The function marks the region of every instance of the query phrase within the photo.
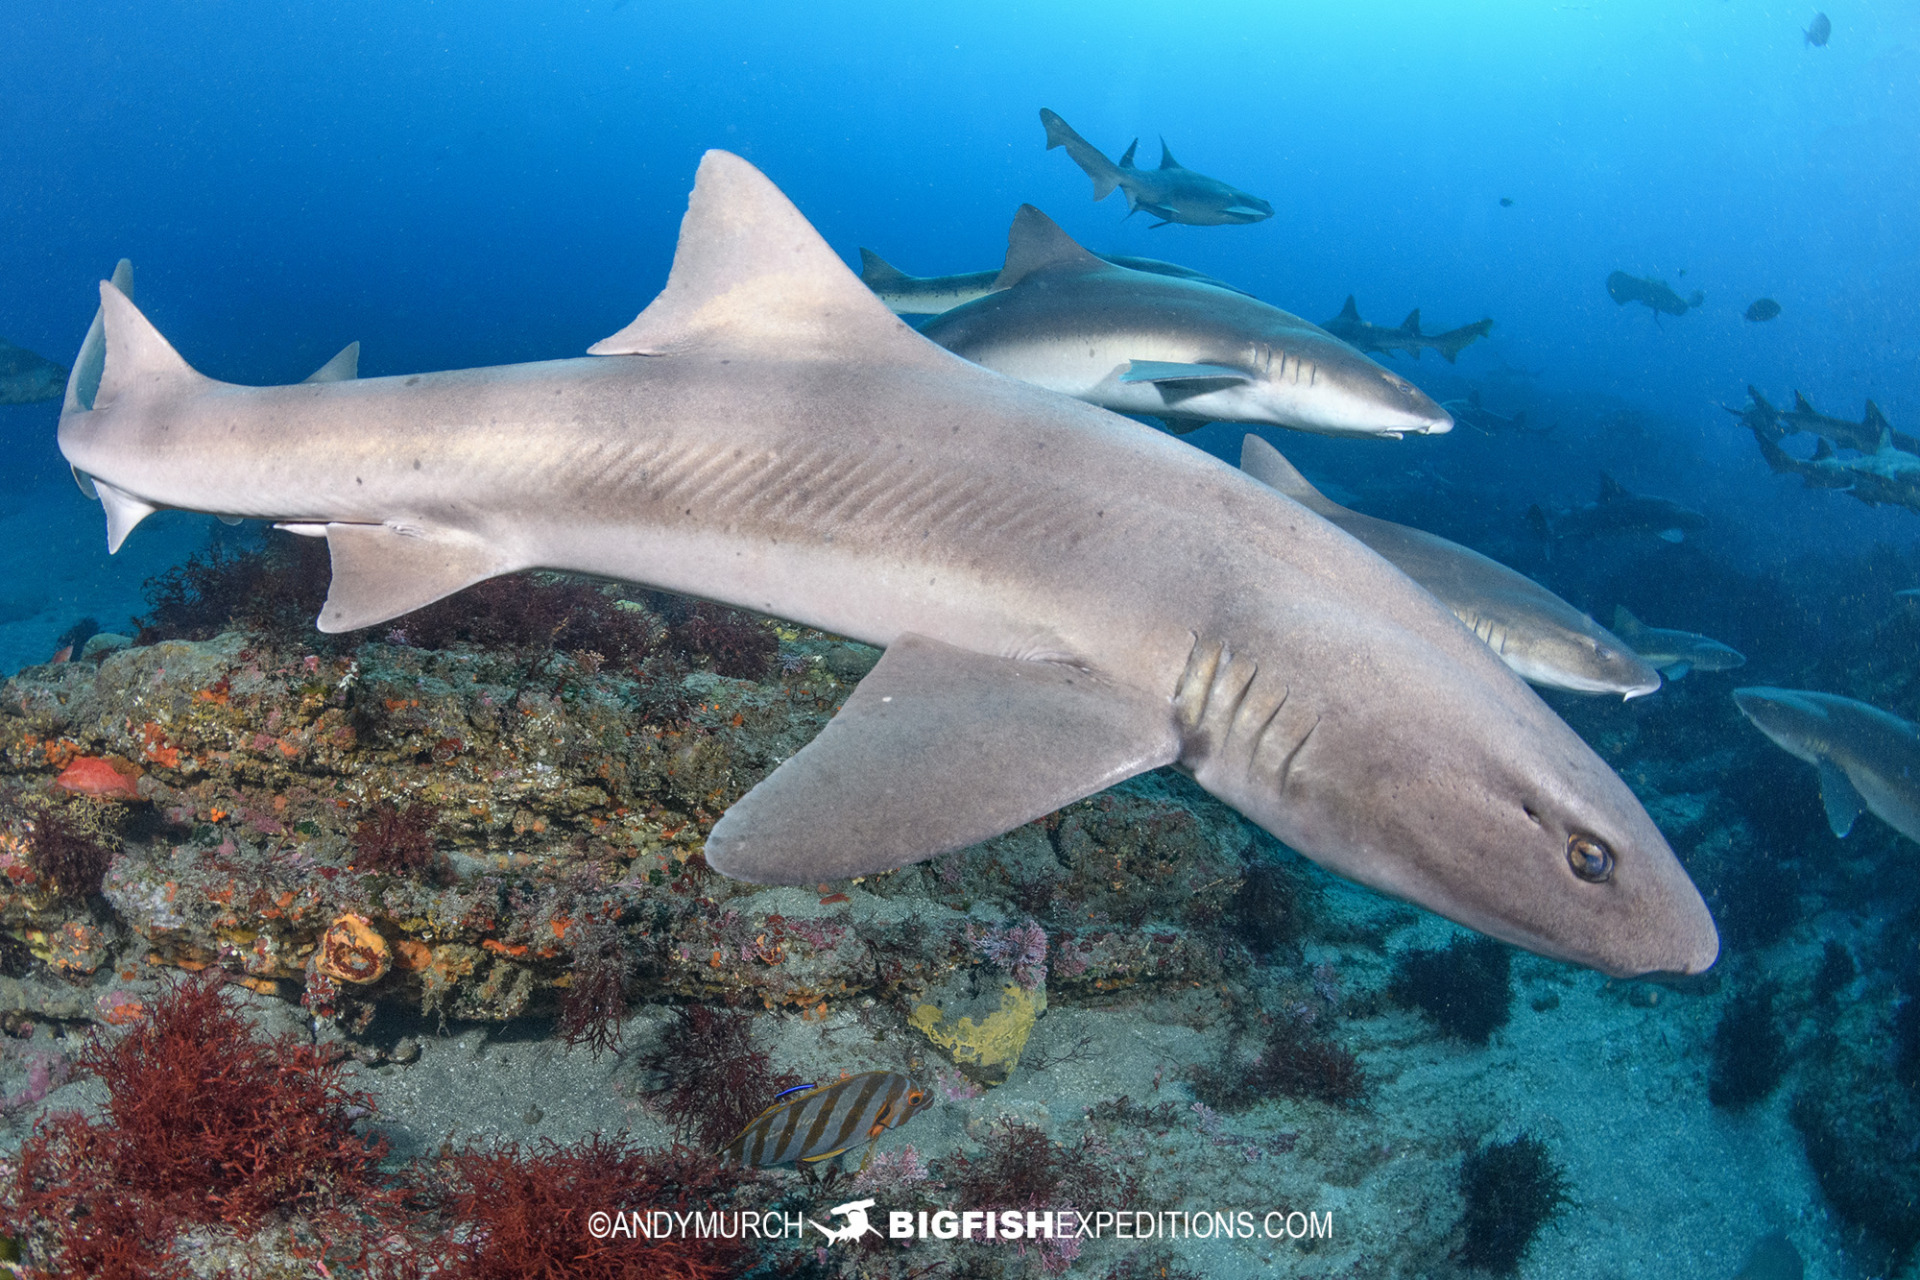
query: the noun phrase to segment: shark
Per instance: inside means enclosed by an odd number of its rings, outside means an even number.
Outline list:
[[[935,277],[917,277],[898,270],[870,250],[861,247],[861,279],[897,315],[936,315],[997,291],[1000,269]],[[1189,268],[1151,258],[1128,255],[1096,254],[1103,261],[1135,270],[1195,281],[1251,297],[1246,291]]]
[[[1736,689],[1733,696],[1737,706],[1750,722],[1783,750],[1816,767],[1823,806],[1834,836],[1849,836],[1862,808],[1871,812],[1910,840],[1920,841],[1920,726],[1866,703],[1836,694],[1761,686]]]
[[[1607,277],[1606,286],[1610,297],[1620,306],[1637,301],[1647,306],[1656,313],[1679,316],[1704,304],[1704,292],[1698,291],[1683,299],[1665,281],[1631,276],[1623,271],[1615,271]]]
[[[1120,412],[1160,417],[1177,433],[1183,424],[1225,421],[1284,426],[1323,434],[1397,437],[1450,431],[1452,417],[1410,383],[1297,316],[1255,299],[1192,280],[1176,279],[1116,266],[1089,253],[1035,207],[1022,205],[1010,229],[1008,253],[996,291],[936,317],[920,329],[927,337],[967,359],[999,372]]]
[[[1920,455],[1895,447],[1890,430],[1884,430],[1875,450],[1855,457],[1841,458],[1829,440],[1821,437],[1811,457],[1803,460],[1788,453],[1757,429],[1754,436],[1772,472],[1800,474],[1804,487],[1840,489],[1867,505],[1896,505],[1920,512]]]
[[[0,339],[0,405],[24,405],[60,399],[68,376],[67,369],[29,350]]]
[[[1623,640],[1648,664],[1657,669],[1669,680],[1677,680],[1696,669],[1709,672],[1731,670],[1745,665],[1745,656],[1728,645],[1703,635],[1682,630],[1648,627],[1623,606],[1616,606],[1612,631]]]
[[[1668,542],[1683,542],[1685,533],[1706,527],[1707,516],[1666,498],[1632,492],[1603,471],[1597,502],[1578,506],[1556,516],[1549,516],[1539,504],[1529,508],[1527,517],[1537,533],[1551,545],[1568,538],[1635,535],[1651,533]]]
[[[1873,400],[1866,400],[1863,418],[1860,422],[1836,418],[1818,411],[1801,392],[1795,390],[1793,409],[1775,412],[1760,399],[1753,388],[1749,386],[1749,395],[1755,399],[1754,411],[1771,412],[1784,434],[1811,433],[1831,441],[1836,447],[1850,449],[1863,453],[1877,453],[1883,438],[1889,440],[1893,448],[1909,453],[1920,454],[1920,438],[1894,430],[1884,414]]]
[[[1464,425],[1484,435],[1493,436],[1506,435],[1516,437],[1534,436],[1543,438],[1551,434],[1558,426],[1557,422],[1544,427],[1528,425],[1526,410],[1519,410],[1510,416],[1497,413],[1484,405],[1480,391],[1474,387],[1465,398],[1440,401],[1441,407],[1450,413],[1458,425]]]
[[[1609,693],[1629,699],[1659,690],[1661,676],[1628,645],[1576,608],[1531,579],[1467,547],[1427,532],[1349,510],[1325,497],[1273,445],[1253,434],[1243,440],[1242,469],[1358,539],[1431,593],[1523,679],[1532,684],[1581,693]]]
[[[333,577],[316,625],[331,634],[377,625],[482,580],[534,566],[622,579],[782,617],[884,649],[827,726],[723,812],[704,843],[713,870],[752,883],[804,884],[881,873],[988,839],[1140,772],[1175,765],[1251,822],[1332,870],[1522,947],[1614,974],[1704,971],[1719,952],[1712,917],[1658,829],[1618,775],[1431,595],[1347,534],[1234,468],[1145,425],[976,366],[926,340],[881,305],[767,177],[740,157],[714,150],[701,161],[665,288],[637,317],[580,358],[251,389],[197,373],[111,281],[101,285],[96,328],[67,390],[58,443],[80,482],[104,504],[110,549],[161,506],[261,519],[328,543]]]
[[[1154,229],[1174,223],[1199,226],[1236,225],[1262,221],[1274,215],[1272,205],[1265,200],[1178,164],[1162,138],[1162,162],[1157,170],[1139,170],[1133,162],[1138,140],[1129,146],[1118,165],[1078,134],[1056,113],[1043,107],[1040,112],[1048,151],[1062,146],[1091,179],[1096,203],[1119,189],[1125,194],[1130,214],[1144,211],[1162,220],[1153,224]]]
[[[1376,325],[1361,319],[1354,296],[1349,294],[1340,313],[1320,326],[1365,354],[1401,351],[1417,360],[1423,349],[1434,349],[1450,364],[1455,363],[1461,350],[1475,341],[1488,335],[1494,322],[1489,318],[1437,334],[1422,334],[1420,310],[1416,307],[1396,329]]]

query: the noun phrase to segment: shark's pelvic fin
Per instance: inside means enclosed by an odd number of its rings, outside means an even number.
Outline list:
[[[1346,510],[1326,497],[1305,478],[1279,450],[1258,435],[1249,434],[1244,438],[1240,466],[1247,474],[1320,515],[1346,514]]]
[[[195,372],[124,294],[110,282],[102,282],[100,289],[106,348],[105,361],[94,403],[95,408],[104,408],[136,386],[203,383],[212,381]]]
[[[988,656],[908,634],[897,640],[818,736],[727,810],[708,838],[705,857],[713,870],[758,883],[812,883],[891,870],[998,835],[1116,782],[1175,760],[1180,747],[1168,699],[1106,684],[1093,674],[1065,665]]]
[[[378,624],[431,603],[481,581],[522,568],[479,537],[462,531],[397,524],[369,525],[334,523],[323,526],[281,526],[306,535],[324,530],[331,554],[332,578],[329,593],[316,624],[321,632],[338,633]]]
[[[1108,264],[1081,246],[1046,215],[1032,205],[1023,204],[1017,212],[1009,231],[1007,254],[1002,271],[993,284],[996,290],[1008,288],[1035,271],[1043,268],[1069,266],[1092,270],[1110,268]]]
[[[1847,838],[1864,805],[1864,801],[1844,771],[1830,759],[1823,757],[1817,764],[1822,802],[1831,831],[1836,837]]]
[[[63,413],[91,410],[95,402],[105,362],[106,345],[103,309],[98,307],[80,350],[74,361],[67,385]],[[125,297],[131,299],[133,292],[133,269],[129,259],[121,259],[112,273],[111,282]],[[95,496],[88,483],[83,480],[80,487],[90,497]]]
[[[108,553],[116,553],[134,527],[155,511],[156,507],[123,491],[96,479],[90,478],[92,486],[105,511],[107,524]]]
[[[857,357],[920,365],[945,364],[958,358],[917,336],[863,285],[780,191],[747,160],[713,149],[701,161],[666,288],[630,325],[589,349],[594,355],[663,355],[701,350],[752,348],[758,356],[792,360]]]
[[[306,379],[305,383],[321,383],[356,380],[360,343],[354,340]]]

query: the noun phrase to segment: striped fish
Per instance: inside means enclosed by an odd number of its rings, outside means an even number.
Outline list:
[[[784,1094],[720,1150],[721,1157],[749,1167],[767,1167],[789,1162],[812,1163],[829,1159],[861,1143],[874,1143],[886,1129],[897,1127],[932,1102],[931,1094],[905,1073],[877,1071],[858,1074],[822,1087],[804,1086],[801,1091]]]

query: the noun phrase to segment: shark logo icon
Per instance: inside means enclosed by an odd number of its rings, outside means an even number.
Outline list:
[[[878,1230],[868,1221],[867,1210],[877,1202],[873,1198],[845,1203],[830,1209],[830,1216],[841,1216],[846,1218],[847,1226],[838,1229],[827,1227],[809,1218],[811,1224],[823,1233],[829,1245],[858,1240],[866,1234],[879,1234]]]

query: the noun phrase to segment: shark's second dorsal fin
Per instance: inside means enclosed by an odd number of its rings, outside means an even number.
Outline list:
[[[1618,637],[1631,643],[1633,638],[1642,634],[1645,629],[1644,624],[1622,605],[1616,605],[1612,630]]]
[[[1279,450],[1257,435],[1249,434],[1244,438],[1240,466],[1242,471],[1320,515],[1344,514],[1346,510],[1328,499],[1303,476]]]
[[[717,348],[751,347],[762,354],[788,360],[859,355],[894,362],[945,362],[951,357],[907,327],[854,275],[778,188],[745,159],[714,149],[702,158],[666,287],[632,323],[589,349],[594,355],[663,355]]]
[[[1047,216],[1032,205],[1021,205],[1009,230],[1007,257],[1002,271],[993,284],[996,290],[1009,288],[1036,270],[1064,266],[1105,270],[1109,265],[1078,244]]]
[[[1173,156],[1163,136],[1159,139],[1162,147],[1162,159],[1159,167],[1161,170],[1178,169],[1185,168]]]
[[[1794,391],[1795,411],[1807,414],[1814,414],[1818,412],[1806,397],[1797,389]]]
[[[104,309],[98,308],[74,362],[68,381],[62,413],[88,411],[93,409],[104,367],[106,349],[105,344]],[[121,259],[111,275],[111,283],[129,300],[133,295],[133,269],[129,259]],[[81,487],[90,497],[94,496],[92,491],[84,482]]]
[[[859,249],[861,260],[860,279],[871,289],[876,290],[887,287],[898,287],[914,279],[896,268],[865,247]]]
[[[189,365],[123,293],[110,282],[103,282],[100,287],[105,339],[105,361],[94,403],[96,408],[106,407],[134,388],[210,382]]]
[[[1605,503],[1618,500],[1627,496],[1627,490],[1621,485],[1608,473],[1603,471],[1600,476],[1599,501]]]
[[[1360,322],[1361,318],[1357,308],[1356,296],[1349,294],[1343,307],[1336,319],[1356,322]]]
[[[1415,308],[1407,316],[1400,327],[1402,331],[1411,336],[1420,336],[1420,327],[1421,321],[1419,308]]]
[[[349,344],[305,380],[309,384],[356,380],[360,345],[357,340]]]

